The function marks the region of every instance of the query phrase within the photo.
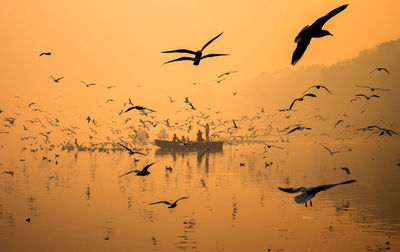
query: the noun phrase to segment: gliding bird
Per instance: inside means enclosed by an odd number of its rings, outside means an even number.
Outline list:
[[[184,197],[182,197],[176,200],[175,202],[171,203],[167,201],[161,201],[148,204],[151,205],[162,203],[167,205],[167,208],[175,208],[177,206],[177,202],[180,200],[190,198],[186,196]]]

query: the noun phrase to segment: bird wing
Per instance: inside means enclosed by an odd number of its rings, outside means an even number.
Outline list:
[[[370,98],[373,97],[381,98],[379,97],[381,96],[376,95],[371,95]]]
[[[291,130],[287,133],[285,134],[287,135],[299,129],[301,127],[299,126]]]
[[[357,87],[364,88],[368,88],[371,89],[369,88],[371,87],[367,86],[356,85],[358,84],[354,85]]]
[[[311,40],[311,37],[309,36],[304,36],[300,38],[299,37],[297,44],[297,46],[292,56],[292,60],[291,64],[294,65],[300,60],[308,46]]]
[[[221,56],[226,56],[230,54],[208,54],[203,56],[202,55],[201,59],[212,57]]]
[[[126,173],[119,176],[120,177],[122,177],[129,174],[135,172],[133,173],[137,173],[140,171],[136,170],[131,170],[133,171],[130,171]]]
[[[140,172],[142,172],[147,171],[149,167],[158,162],[154,162],[150,164],[145,166]]]
[[[327,87],[321,85],[320,87],[324,88],[325,90],[331,94],[333,94],[327,89],[329,88],[325,88]]]
[[[299,33],[296,37],[294,41],[295,43],[299,43],[299,42],[303,37],[306,32],[309,28],[310,26],[308,25],[304,27]]]
[[[176,200],[174,203],[176,203],[180,200],[190,198],[187,196],[183,196],[185,197],[182,197]]]
[[[387,91],[392,91],[390,89],[376,88],[374,89],[376,90]]]
[[[141,152],[133,151],[133,154],[148,155],[146,154]]]
[[[221,78],[223,76],[228,74],[229,73],[224,73],[220,75],[216,78]]]
[[[296,193],[304,191],[304,189],[307,189],[304,187],[300,187],[290,188],[286,188],[278,187],[279,190],[289,193]]]
[[[152,112],[157,112],[157,111],[144,107],[144,109],[146,109]]]
[[[382,70],[383,70],[389,74],[391,73],[385,68],[382,68]]]
[[[308,201],[312,199],[315,196],[312,194],[310,194],[306,192],[303,192],[303,193],[295,197],[294,199],[297,204],[304,204]]]
[[[297,97],[291,104],[289,108],[289,110],[291,110],[295,102],[299,100]]]
[[[332,151],[328,148],[320,143],[319,143],[322,147],[326,149],[331,155],[332,153]]]
[[[129,111],[137,108],[137,106],[133,106],[124,111],[127,112]]]
[[[304,93],[305,93],[311,89],[312,88],[317,86],[315,85],[308,88],[308,89],[303,92]]]
[[[50,77],[54,80],[56,80],[51,74]]]
[[[131,149],[124,145],[120,143],[118,144],[123,147],[128,150],[128,151],[133,152]]]
[[[311,97],[318,97],[314,94],[312,93],[308,93],[304,95],[303,94],[303,98],[308,96]]]
[[[176,50],[164,51],[161,53],[185,53],[196,54],[196,52],[186,49],[178,49]]]
[[[166,64],[178,61],[182,61],[187,60],[193,61],[196,59],[189,57],[182,57],[175,59],[164,63],[162,64]]]
[[[363,94],[358,94],[354,95],[357,97],[361,97],[361,96],[366,98],[367,100],[367,96]]]
[[[206,43],[201,50],[202,51],[210,44],[216,39],[224,33],[222,31],[221,33]]]
[[[152,205],[162,203],[167,205],[171,205],[171,203],[167,201],[160,201],[158,202],[151,203],[148,205]]]
[[[331,11],[326,15],[316,20],[312,25],[312,26],[317,27],[321,29],[322,29],[323,25],[330,19],[347,8],[348,4],[345,4]]]

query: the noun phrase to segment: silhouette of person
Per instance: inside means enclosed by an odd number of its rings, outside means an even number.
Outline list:
[[[210,141],[209,132],[210,128],[209,130],[209,124],[207,123],[205,127],[205,131],[206,141]]]
[[[178,142],[179,140],[175,132],[172,140],[174,142]]]
[[[197,134],[197,141],[200,142],[205,141],[203,139],[201,130],[199,130]]]
[[[182,142],[186,142],[186,140],[184,136],[182,136],[181,141]]]

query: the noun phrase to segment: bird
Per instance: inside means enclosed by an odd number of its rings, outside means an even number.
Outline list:
[[[385,133],[390,136],[392,136],[392,134],[394,134],[398,135],[399,134],[391,129],[382,128],[378,126],[374,125],[373,126],[369,126],[365,128],[359,129],[360,130],[364,130],[362,131],[369,130],[373,130],[371,129],[375,128],[379,130],[377,131],[379,136],[381,136],[385,134]]]
[[[235,70],[236,71],[230,71],[223,73],[216,78],[220,78],[224,76],[225,75],[230,75],[228,74],[239,72]]]
[[[311,130],[311,128],[302,126],[298,126],[286,133],[286,135],[287,135],[297,130],[306,130],[304,129],[309,130]]]
[[[227,79],[219,79],[215,81],[219,84],[223,81]]]
[[[94,83],[89,83],[89,84],[83,81],[80,82],[83,83],[85,85],[87,86],[85,87],[89,87],[93,85],[97,85]]]
[[[312,88],[314,88],[318,89],[323,88],[324,89],[332,95],[332,93],[328,90],[329,89],[322,85],[314,85],[310,87],[305,91],[302,93],[305,93]]]
[[[342,120],[339,120],[336,122],[334,127],[336,128],[340,123],[344,122],[344,120],[340,119]]]
[[[216,39],[222,35],[224,33],[223,32],[221,33],[209,41],[202,47],[202,49],[195,52],[191,50],[185,49],[181,49],[166,51],[161,52],[164,53],[187,53],[192,54],[194,55],[193,59],[192,57],[182,57],[163,63],[165,64],[174,62],[178,61],[182,61],[186,60],[193,61],[193,65],[199,65],[199,64],[201,60],[206,58],[220,56],[225,56],[230,54],[208,54],[203,56],[203,50]]]
[[[363,88],[367,88],[371,90],[373,93],[375,90],[386,91],[392,91],[389,89],[376,88],[372,87],[366,86],[355,85],[356,87]]]
[[[48,56],[52,55],[52,53],[50,52],[42,52],[42,54],[41,52],[39,56],[47,55]]]
[[[53,81],[57,83],[62,79],[65,77],[62,77],[56,78],[51,75],[50,76],[53,80]]]
[[[332,156],[337,153],[342,153],[342,151],[332,151],[328,148],[320,143],[319,143],[322,147],[326,149],[330,154],[330,156]]]
[[[142,155],[148,155],[146,154],[141,152],[135,151],[134,151],[126,146],[120,143],[118,144],[124,148],[129,151],[129,155],[139,154]]]
[[[172,96],[169,96],[170,102],[171,103],[175,102],[177,100],[174,100],[170,97]]]
[[[114,85],[110,86],[106,86],[107,89],[110,89],[115,87],[117,86],[112,86]]]
[[[383,67],[378,67],[374,69],[369,73],[371,73],[375,71],[384,71],[388,74],[390,74],[390,72],[388,71],[389,70]]]
[[[367,100],[368,100],[373,97],[380,98],[380,96],[376,95],[366,96],[368,95],[362,94],[358,94],[354,96],[357,97],[363,97]]]
[[[269,148],[268,149],[272,147],[280,149],[285,149],[282,147],[276,146],[274,145],[266,144],[265,148]]]
[[[136,173],[137,176],[146,176],[150,174],[150,172],[148,170],[149,167],[156,163],[157,162],[154,162],[150,164],[145,166],[146,167],[142,168],[142,170],[138,171],[140,170],[133,170],[119,176],[120,177],[122,177],[131,173]]]
[[[182,197],[178,199],[174,202],[173,203],[166,201],[161,201],[148,204],[151,205],[162,203],[168,205],[165,207],[170,208],[175,208],[177,206],[177,202],[183,199],[187,199],[190,197],[185,196],[183,197]]]
[[[305,188],[307,187],[286,188],[278,187],[279,190],[289,193],[297,193],[301,192],[302,193],[294,198],[295,202],[299,204],[303,204],[303,202],[307,208],[307,201],[310,201],[310,205],[312,208],[312,202],[311,200],[318,192],[327,190],[338,185],[349,184],[357,181],[355,180],[348,180],[343,182],[334,184],[330,184],[322,185],[311,187]]]
[[[133,106],[131,107],[126,110],[125,109],[125,113],[134,109],[141,111],[147,110],[151,112],[157,112],[157,111],[141,106]]]
[[[288,110],[291,110],[293,106],[296,101],[303,101],[305,97],[317,97],[316,95],[311,93],[308,93],[299,98],[297,98],[294,100],[293,101],[290,106]]]
[[[326,15],[318,19],[310,26],[308,25],[303,28],[295,38],[295,43],[297,43],[297,46],[292,56],[291,64],[294,65],[300,60],[308,46],[312,38],[318,38],[330,35],[330,36],[334,36],[330,32],[326,30],[322,30],[322,28],[326,22],[336,15],[342,11],[347,8],[348,4],[345,4],[331,11]]]
[[[348,167],[342,167],[338,168],[334,168],[334,170],[340,169],[345,171],[346,173],[346,174],[350,175],[350,171]]]

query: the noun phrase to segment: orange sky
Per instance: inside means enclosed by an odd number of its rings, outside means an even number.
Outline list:
[[[70,0],[66,1],[14,1],[3,1],[0,13],[0,25],[3,37],[0,43],[1,70],[0,81],[3,88],[1,99],[3,108],[16,95],[38,102],[53,111],[73,113],[80,111],[84,114],[93,106],[101,106],[106,99],[111,98],[121,101],[129,97],[139,104],[162,110],[168,103],[169,95],[181,100],[186,96],[192,97],[197,103],[217,105],[221,95],[231,95],[232,91],[242,88],[263,73],[290,67],[293,71],[312,64],[332,64],[338,61],[354,57],[363,49],[371,48],[381,42],[400,38],[398,10],[400,6],[399,1],[318,1],[296,0],[280,2],[259,0],[247,2],[237,1],[87,1]],[[344,3],[350,3],[348,8],[328,22],[324,27],[336,36],[314,40],[299,63],[295,67],[290,66],[291,55],[295,47],[294,38],[302,28]],[[223,35],[207,48],[207,53],[229,53],[230,56],[207,59],[196,67],[189,62],[179,62],[166,65],[162,63],[176,57],[159,52],[180,48],[199,49],[210,39],[223,31]],[[228,70],[240,70],[237,74],[229,76],[229,80],[218,86],[215,80],[218,75]],[[96,88],[83,88],[81,80],[98,83]],[[50,80],[50,75],[66,77],[57,85]],[[37,57],[43,51],[52,51],[54,55],[47,57]],[[117,85],[117,89],[107,90],[103,85]],[[192,86],[191,82],[199,82],[199,86]]]

